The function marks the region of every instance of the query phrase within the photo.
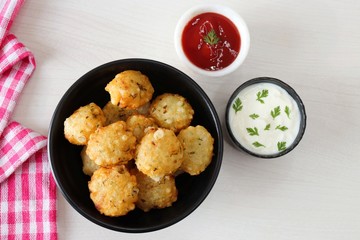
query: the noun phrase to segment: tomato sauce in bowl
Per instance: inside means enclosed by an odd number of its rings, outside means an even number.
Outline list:
[[[244,61],[248,53],[250,46],[250,36],[249,31],[245,22],[239,14],[232,9],[228,7],[216,4],[202,4],[194,7],[185,12],[180,18],[175,28],[174,41],[177,54],[184,64],[196,73],[211,77],[218,77],[226,75],[236,70]]]
[[[240,50],[241,40],[239,32],[233,22],[226,17],[220,14],[212,12],[206,12],[193,17],[184,28],[181,41],[184,52],[187,57],[193,64],[202,69],[211,71],[215,71],[229,66],[236,58]]]

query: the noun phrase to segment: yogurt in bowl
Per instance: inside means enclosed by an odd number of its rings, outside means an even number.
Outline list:
[[[306,124],[306,117],[305,108],[300,98],[294,90],[287,84],[277,79],[271,78],[257,78],[248,81],[235,90],[228,103],[226,110],[226,125],[231,139],[235,146],[254,156],[266,158],[272,158],[281,156],[291,151],[300,141],[304,133]]]

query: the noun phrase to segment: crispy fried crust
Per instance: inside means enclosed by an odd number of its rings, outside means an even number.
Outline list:
[[[106,119],[105,125],[108,125],[115,122],[120,121],[120,120],[125,121],[131,116],[135,114],[141,114],[147,117],[149,109],[150,105],[150,102],[147,103],[135,109],[120,108],[119,106],[115,105],[113,105],[110,100],[103,108],[102,110]]]
[[[166,175],[172,174],[178,170],[182,163],[183,159],[183,150],[182,145],[175,135],[173,131],[167,129],[161,128],[156,129],[150,129],[145,135],[137,147],[136,153],[135,160],[136,165],[139,170],[150,177],[156,180],[160,179]]]
[[[104,215],[114,217],[118,216],[122,216],[126,214],[135,208],[135,204],[138,198],[138,190],[137,186],[136,177],[131,175],[128,171],[124,166],[117,166],[110,168],[101,168],[95,171],[90,180],[88,184],[90,192],[90,197],[98,211]]]
[[[136,202],[136,206],[146,212],[150,210],[155,208],[159,209],[163,208],[170,207],[177,199],[178,192],[175,183],[175,178],[172,176],[166,176],[159,181],[155,181],[151,178],[144,174],[138,171],[137,170],[135,175],[137,180],[139,190],[138,197],[138,201]]]
[[[133,135],[136,137],[138,142],[140,142],[140,141],[145,134],[147,128],[151,127],[152,128],[156,128],[157,126],[154,119],[153,118],[144,116],[144,115],[137,114],[129,117],[126,122],[127,128],[128,130],[132,131]]]
[[[77,145],[86,145],[88,141],[91,134],[99,127],[103,126],[105,123],[105,117],[103,113],[101,108],[94,103],[90,103],[89,105],[83,106],[78,109],[69,117],[65,120],[64,125],[64,134],[66,139],[71,143]]]
[[[157,97],[152,103],[149,110],[150,115],[154,118],[159,126],[165,128],[172,130],[176,133],[185,128],[189,126],[193,118],[194,111],[192,107],[185,98],[180,95],[176,94],[165,93]]]
[[[151,100],[154,90],[152,85],[147,76],[138,71],[130,70],[126,70],[116,75],[114,79],[110,82],[109,82],[105,88],[105,90],[109,92],[112,104],[118,106],[122,108],[135,109],[143,105]]]
[[[87,176],[92,176],[92,175],[96,170],[100,168],[100,166],[95,163],[94,160],[90,159],[90,157],[86,154],[86,150],[87,146],[84,146],[82,150],[80,155],[81,155],[83,166],[82,171],[83,169],[84,174],[89,175]]]
[[[122,121],[119,121],[104,127],[98,128],[90,137],[87,148],[86,153],[90,158],[94,160],[96,164],[105,167],[118,164],[126,164],[129,160],[133,159],[136,145],[136,140],[131,131],[126,130],[126,123]]]
[[[121,120],[122,121],[126,121],[127,118],[137,112],[135,111],[137,110],[131,109],[120,108],[119,106],[115,105],[112,104],[110,100],[102,109],[106,119],[105,125],[109,125],[110,124]]]
[[[178,137],[184,148],[184,159],[180,169],[192,175],[197,175],[204,171],[211,161],[212,161],[214,140],[209,132],[202,126],[199,125],[195,127],[191,126],[183,130],[181,130],[177,137]]]

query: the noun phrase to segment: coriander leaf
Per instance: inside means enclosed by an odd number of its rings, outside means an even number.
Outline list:
[[[259,115],[254,113],[248,116],[254,120],[259,117]]]
[[[288,127],[279,125],[274,129],[282,130],[280,131],[284,131],[288,130]]]
[[[214,29],[211,29],[203,39],[205,42],[211,45],[213,45],[217,44],[220,40],[220,39],[217,35]]]
[[[262,144],[257,141],[256,141],[252,143],[253,146],[258,147],[264,147],[266,146]]]
[[[263,104],[264,104],[264,100],[261,98],[264,98],[268,96],[268,90],[266,89],[262,90],[260,93],[260,90],[257,94],[257,98],[256,100]]]
[[[280,110],[281,112],[280,107],[281,106],[279,106],[275,107],[272,111],[271,109],[271,115],[273,118],[274,119],[278,116],[280,115]]]
[[[279,142],[277,143],[278,151],[282,151],[286,150],[286,142]]]
[[[255,136],[255,135],[259,136],[258,130],[255,126],[254,128],[246,128],[246,129],[250,136]]]
[[[270,130],[271,125],[269,124],[268,123],[264,129],[266,131]]]
[[[285,112],[288,118],[290,119],[290,115],[291,111],[289,107],[287,105],[285,108]]]
[[[236,99],[233,105],[232,106],[235,111],[235,115],[238,111],[241,111],[243,107],[242,102],[239,98],[236,98]]]

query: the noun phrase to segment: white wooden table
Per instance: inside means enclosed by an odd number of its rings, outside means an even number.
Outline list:
[[[233,239],[254,240],[337,239],[341,240],[360,239],[360,23],[360,0],[314,0],[292,1],[278,0],[208,1],[226,5],[237,11],[247,22],[251,36],[251,47],[248,57],[242,67],[232,74],[218,79],[211,79],[193,73],[180,62],[175,52],[173,37],[175,25],[181,14],[198,2],[189,0],[179,1],[139,1],[104,0],[100,1],[76,0],[50,1],[46,0],[28,0],[21,10],[12,28],[12,32],[34,53],[37,61],[37,69],[25,89],[15,110],[13,119],[34,130],[46,135],[53,111],[64,92],[82,75],[94,67],[113,60],[136,57],[158,60],[178,68],[186,73],[202,86],[212,100],[223,123],[226,102],[234,89],[243,82],[254,77],[267,76],[279,78],[291,85],[298,93],[306,106],[308,117],[307,129],[303,140],[293,152],[279,159],[265,160],[254,158],[236,150],[229,144],[226,136],[222,169],[212,192],[199,208],[184,220],[163,230],[144,234],[128,234],[111,231],[96,225],[84,218],[71,207],[58,191],[58,223],[59,239]]]

